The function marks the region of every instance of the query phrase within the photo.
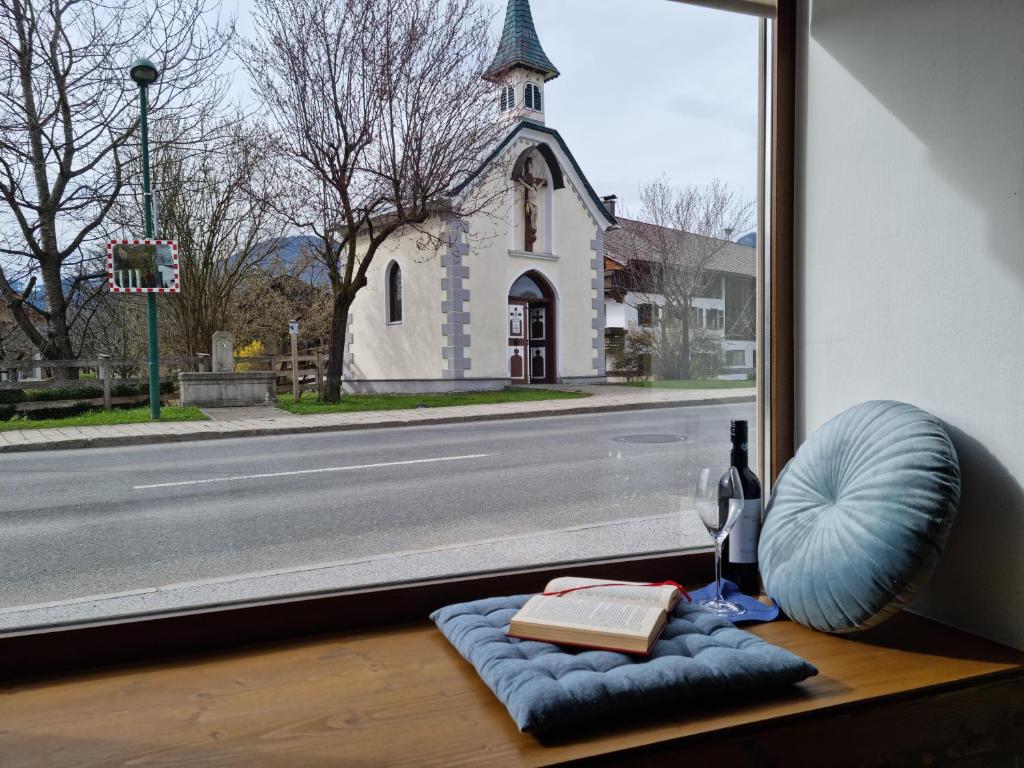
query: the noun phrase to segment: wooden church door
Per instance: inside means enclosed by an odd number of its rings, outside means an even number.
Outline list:
[[[550,343],[548,305],[541,303],[533,303],[529,306],[527,319],[528,345],[528,365],[529,381],[537,383],[550,381],[548,372]]]
[[[510,298],[508,305],[508,364],[510,380],[514,384],[526,384],[529,379],[528,359],[528,331],[527,327],[529,308],[528,301]]]

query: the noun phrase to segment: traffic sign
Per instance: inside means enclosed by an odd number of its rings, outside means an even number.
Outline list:
[[[180,274],[177,244],[170,240],[136,238],[109,241],[107,247],[107,266],[109,287],[112,292],[139,293],[180,293]]]

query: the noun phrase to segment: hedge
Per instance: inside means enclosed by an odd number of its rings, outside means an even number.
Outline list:
[[[12,404],[0,404],[0,421],[8,421],[16,414],[16,407]]]
[[[38,402],[45,401],[76,400],[103,397],[103,391],[100,387],[81,385],[58,387],[25,391],[25,400]]]
[[[20,415],[30,420],[35,420],[58,419],[79,415],[95,409],[95,406],[89,403],[78,402],[71,405],[59,406],[29,411],[21,413]]]
[[[25,391],[21,389],[5,389],[0,391],[0,404],[12,404],[22,402],[25,398]]]

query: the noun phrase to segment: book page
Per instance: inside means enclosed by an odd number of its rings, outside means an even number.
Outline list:
[[[514,621],[528,623],[544,623],[554,625],[569,625],[646,636],[657,621],[662,612],[655,606],[633,605],[621,602],[602,602],[591,600],[576,600],[569,597],[551,597],[535,596],[514,616]]]
[[[555,592],[582,586],[608,584],[617,586],[598,586],[590,589],[581,589],[560,597],[584,600],[614,601],[642,605],[653,605],[667,611],[671,609],[680,596],[679,590],[669,585],[656,587],[645,586],[643,582],[616,582],[608,580],[577,577],[558,577],[549,582],[545,588],[544,592]],[[618,586],[620,583],[629,586]]]

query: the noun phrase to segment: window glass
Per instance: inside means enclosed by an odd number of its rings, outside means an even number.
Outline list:
[[[396,323],[402,321],[402,276],[401,269],[397,263],[393,263],[389,266],[387,279],[388,287],[388,315],[387,319],[389,323]]]
[[[542,109],[541,98],[541,92],[538,86],[532,83],[527,83],[525,90],[525,104],[527,108],[539,111]]]
[[[545,298],[545,292],[534,278],[527,274],[524,274],[515,281],[509,293],[510,297],[533,299],[541,299]]]
[[[729,462],[731,419],[750,421],[750,468],[758,469],[753,351],[759,347],[757,247],[759,19],[677,3],[624,0],[501,1],[455,3],[409,27],[414,0],[367,4],[320,0],[316,19],[279,14],[277,0],[252,0],[237,11],[246,43],[218,52],[219,22],[211,14],[160,45],[148,29],[99,46],[85,60],[63,61],[86,154],[68,159],[77,174],[66,178],[57,154],[64,140],[60,115],[29,123],[20,83],[0,100],[6,173],[20,188],[0,201],[0,441],[34,450],[4,454],[0,472],[0,631],[556,563],[711,546],[692,507],[699,469]],[[151,96],[147,123],[156,238],[178,243],[161,258],[180,262],[181,292],[153,295],[157,313],[159,423],[149,417],[148,297],[108,291],[107,242],[146,237],[135,84],[105,54],[132,49],[141,36],[169,55]],[[114,4],[47,5],[66,16],[70,40],[115,33]],[[33,70],[30,90],[44,110],[61,102],[48,65]],[[66,195],[54,219],[35,191],[38,172]],[[56,233],[63,263],[40,263],[40,231]],[[49,62],[51,33],[47,11],[31,60]],[[0,46],[0,72],[14,72],[18,51]],[[390,60],[378,44],[384,27],[403,56]],[[326,40],[367,66],[357,72],[334,56]],[[148,283],[142,263],[119,265],[133,282]],[[595,67],[594,51],[615,51],[614,64]],[[261,121],[238,120],[234,104]]]

